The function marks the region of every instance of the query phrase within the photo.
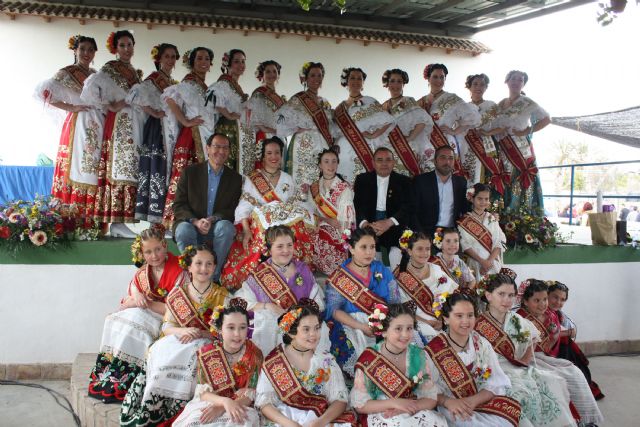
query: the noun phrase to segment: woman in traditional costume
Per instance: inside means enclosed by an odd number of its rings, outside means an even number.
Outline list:
[[[312,216],[299,199],[291,176],[281,171],[283,143],[277,136],[262,141],[261,161],[264,168],[253,171],[244,179],[243,193],[235,212],[236,227],[241,227],[236,241],[232,244],[226,264],[222,272],[221,283],[229,289],[238,289],[259,264],[261,255],[266,252],[264,233],[267,228],[277,225],[286,225],[293,230],[295,237],[294,247],[295,251],[295,258],[310,266],[312,261],[311,233],[315,224]]]
[[[452,279],[458,284],[460,288],[474,288],[476,283],[474,273],[458,255],[460,248],[460,234],[458,230],[453,228],[442,228],[438,227],[435,232],[432,243],[440,252],[430,258],[429,262],[436,264]]]
[[[349,182],[353,182],[358,174],[374,170],[373,152],[380,147],[389,145],[388,138],[396,123],[394,117],[384,110],[381,104],[374,98],[362,95],[363,86],[367,76],[361,68],[343,68],[340,84],[348,89],[349,97],[334,110],[334,119],[342,133],[336,143],[338,147],[341,160],[338,170]]]
[[[278,95],[276,91],[276,87],[281,71],[281,65],[273,59],[258,63],[255,73],[256,78],[263,84],[255,89],[251,95],[248,102],[249,116],[249,124],[252,129],[255,136],[256,147],[253,153],[255,168],[260,168],[261,164],[258,158],[259,152],[259,145],[264,139],[276,136],[277,132],[276,128],[278,116],[275,112],[287,102],[283,95]]]
[[[529,209],[543,209],[543,196],[532,143],[532,137],[533,133],[541,130],[551,122],[549,114],[530,98],[526,97],[522,91],[528,80],[528,76],[525,72],[513,70],[507,74],[505,81],[509,89],[509,97],[502,100],[498,105],[498,117],[496,121],[496,126],[505,129],[506,134],[498,134],[500,150],[505,170],[511,174],[510,184],[505,191],[505,208],[516,213],[522,207]]]
[[[248,125],[247,94],[245,94],[238,81],[244,72],[246,67],[245,63],[246,59],[245,53],[239,49],[233,49],[223,54],[221,69],[222,73],[217,82],[209,87],[206,95],[207,101],[214,108],[218,118],[214,132],[226,135],[230,142],[230,154],[226,165],[243,175],[247,175],[255,170],[255,164],[257,147],[254,141],[254,134]]]
[[[106,403],[118,402],[122,401],[135,378],[143,369],[147,349],[159,337],[162,318],[165,312],[165,300],[168,294],[174,287],[182,285],[189,277],[179,265],[177,257],[167,251],[163,227],[146,229],[137,237],[132,246],[133,261],[138,265],[142,264],[129,285],[127,296],[121,300],[119,311],[108,315],[105,320],[100,349],[95,365],[90,373],[89,395]]]
[[[171,121],[167,119],[161,98],[163,91],[170,86],[176,83],[170,76],[179,55],[176,45],[162,43],[153,47],[151,54],[156,70],[149,75],[142,83],[133,86],[126,99],[127,104],[143,110],[148,117],[144,124],[138,173],[138,188],[134,218],[154,223],[161,223],[165,204],[167,182],[167,142],[165,137],[169,134],[166,130],[171,126]]]
[[[330,336],[331,340],[331,351],[346,374],[353,377],[355,363],[364,349],[375,344],[375,337],[368,323],[367,317],[374,311],[376,304],[398,303],[400,297],[397,285],[390,270],[375,258],[376,252],[376,235],[372,228],[357,229],[347,234],[350,256],[326,281],[327,307],[325,319],[333,322]]]
[[[293,135],[289,143],[285,163],[286,171],[292,176],[297,188],[302,188],[305,184],[310,185],[315,181],[318,174],[317,156],[320,152],[329,148],[334,145],[334,137],[337,131],[333,122],[333,114],[329,102],[324,98],[320,97],[318,93],[323,81],[325,71],[322,63],[306,62],[302,67],[299,73],[299,79],[305,90],[296,94],[283,106],[278,110],[277,135],[283,138]]]
[[[355,408],[369,427],[421,427],[425,426],[447,427],[447,420],[435,411],[438,390],[431,380],[431,375],[426,363],[426,355],[423,348],[411,342],[417,327],[415,314],[416,306],[412,301],[404,304],[392,304],[388,307],[381,305],[369,317],[369,323],[376,336],[382,338],[375,345],[364,350],[357,361],[354,385],[351,391],[350,400],[351,406]]]
[[[556,314],[561,325],[559,351],[557,357],[568,360],[575,364],[583,373],[588,382],[595,399],[599,400],[605,397],[596,382],[592,380],[590,369],[588,368],[589,362],[585,355],[575,341],[577,333],[577,325],[561,310],[567,300],[569,289],[565,284],[557,281],[550,281],[548,293],[549,308]]]
[[[482,120],[477,110],[468,104],[461,98],[455,94],[444,91],[444,87],[448,70],[444,64],[428,64],[423,71],[423,78],[428,81],[430,88],[430,93],[418,100],[418,104],[430,114],[434,122],[433,129],[430,136],[430,140],[434,150],[442,146],[449,145],[454,149],[456,156],[454,171],[456,175],[469,175],[462,164],[469,149],[464,137],[467,131],[478,126]],[[433,157],[428,162],[433,164]]]
[[[498,274],[503,266],[503,256],[506,246],[506,237],[494,215],[486,210],[490,205],[491,189],[487,184],[476,183],[467,193],[467,197],[471,199],[472,210],[457,222],[460,236],[460,246],[462,250],[468,257],[469,268],[474,272],[476,281],[485,274]]]
[[[353,191],[351,186],[337,171],[339,163],[339,155],[331,149],[321,151],[318,157],[318,165],[320,169],[320,179],[314,182],[309,188],[311,209],[315,214],[318,224],[317,231],[313,233],[314,245],[313,262],[316,268],[328,276],[332,274],[347,258],[347,253],[342,235],[345,230],[352,230],[355,226],[355,211],[353,203]]]
[[[506,395],[520,402],[522,410],[521,425],[550,426],[576,426],[570,407],[569,393],[564,379],[550,371],[536,368],[534,360],[534,348],[539,336],[538,330],[532,323],[511,310],[517,292],[515,281],[505,274],[491,274],[484,277],[478,284],[478,289],[487,305],[487,310],[477,318],[475,330],[489,341],[498,355],[498,362],[512,383],[507,389]]]
[[[278,321],[278,326],[283,335],[283,342],[271,351],[265,359],[256,392],[256,406],[261,412],[265,421],[264,426],[321,426],[350,427],[356,425],[355,413],[347,410],[348,392],[342,373],[333,356],[319,349],[321,338],[321,316],[319,308],[314,301],[306,299],[288,308]]]
[[[578,412],[580,421],[586,424],[590,423],[599,424],[604,419],[598,407],[585,376],[574,364],[569,361],[557,358],[560,344],[559,338],[561,330],[560,323],[556,315],[548,306],[548,288],[544,281],[534,279],[528,279],[522,283],[519,289],[522,304],[517,313],[532,323],[539,332],[539,340],[536,345],[535,352],[536,365],[542,369],[549,370],[565,379],[572,402]]]
[[[102,139],[104,116],[101,110],[102,106],[97,108],[90,106],[80,98],[85,80],[96,71],[90,67],[98,47],[93,38],[79,35],[69,38],[68,48],[74,51],[74,64],[60,69],[53,77],[39,84],[35,92],[36,98],[47,104],[67,112],[62,129],[55,167],[51,195],[66,204],[75,204],[86,228],[93,223],[93,211],[95,200],[97,181],[97,173]]]
[[[264,356],[248,337],[249,321],[246,302],[240,298],[232,298],[226,306],[218,306],[213,310],[211,328],[218,339],[200,348],[197,352],[197,383],[194,397],[186,406],[183,411],[173,424],[173,427],[259,427],[259,414],[253,407],[258,379]]]
[[[517,401],[505,395],[507,388],[511,386],[509,379],[500,366],[497,356],[490,343],[473,329],[476,319],[477,311],[474,298],[465,294],[455,293],[440,301],[435,314],[442,317],[447,330],[434,338],[424,347],[428,354],[427,365],[432,375],[431,379],[440,389],[437,397],[438,411],[444,414],[450,426],[461,427],[491,426],[498,427],[518,427],[521,416],[521,407]]]
[[[442,327],[442,321],[437,319],[433,311],[433,303],[443,295],[445,297],[453,292],[458,288],[458,284],[452,279],[436,264],[430,263],[432,241],[425,233],[406,230],[400,239],[399,244],[403,252],[401,261],[394,273],[400,292],[401,302],[413,301],[417,307],[415,315],[417,322],[417,329],[422,339],[422,345],[426,344],[431,338],[437,335]]]
[[[125,30],[110,33],[107,43],[110,53],[117,55],[117,59],[108,62],[96,73],[86,80],[81,97],[83,101],[91,105],[108,110],[104,124],[98,174],[97,190],[95,199],[94,220],[101,223],[111,223],[111,234],[115,236],[134,237],[134,233],[126,227],[125,223],[135,223],[134,215],[138,181],[139,154],[142,141],[142,134],[145,117],[144,112],[131,107],[126,101],[127,94],[132,87],[141,82],[139,73],[130,63],[134,50],[135,41],[132,33]]]
[[[166,313],[163,320],[162,329],[163,337],[152,345],[149,349],[144,371],[137,376],[130,388],[124,400],[121,411],[120,426],[153,425],[171,425],[187,403],[193,397],[196,383],[197,350],[212,341],[209,325],[213,309],[219,305],[223,305],[228,297],[228,291],[212,281],[216,263],[216,256],[208,246],[202,245],[196,248],[188,246],[181,257],[181,263],[188,271],[191,278],[173,289],[166,298]]]
[[[496,120],[498,112],[497,104],[489,100],[485,100],[483,96],[489,84],[489,77],[483,73],[468,76],[464,86],[470,91],[471,99],[469,105],[480,113],[481,121],[477,127],[469,129],[465,137],[468,148],[466,155],[462,162],[469,175],[468,184],[479,183],[490,184],[495,193],[495,198],[501,197],[504,193],[505,187],[509,185],[509,175],[504,172],[503,165],[499,158],[494,136],[504,130],[496,127]]]
[[[285,225],[277,225],[266,230],[265,241],[270,257],[258,265],[242,285],[241,289],[236,292],[236,296],[245,299],[248,303],[248,308],[254,312],[254,329],[251,340],[267,355],[280,342],[282,337],[276,334],[278,317],[284,313],[286,309],[304,298],[312,299],[318,306],[320,310],[324,311],[325,306],[323,290],[317,283],[309,267],[303,262],[294,258],[294,246],[295,236],[293,231]],[[322,351],[330,351],[329,330],[324,322],[322,326],[320,347]]]
[[[415,176],[423,172],[433,170],[433,161],[429,164],[428,160],[433,159],[434,150],[429,142],[429,136],[432,131],[433,121],[430,115],[422,108],[418,104],[414,98],[403,95],[403,87],[410,81],[407,72],[399,69],[391,69],[385,71],[382,77],[383,86],[388,89],[391,97],[382,104],[383,108],[395,118],[397,124],[390,132],[388,138],[390,146],[395,152],[401,162],[396,165],[398,172],[411,176]]]
[[[168,87],[162,95],[166,115],[171,124],[166,130],[168,175],[169,179],[163,217],[163,224],[170,229],[174,221],[173,202],[175,198],[178,182],[182,171],[190,164],[206,161],[206,143],[215,126],[215,115],[206,105],[205,95],[207,88],[205,80],[212,64],[214,54],[211,49],[204,47],[197,47],[183,54],[182,63],[190,71],[179,84]]]

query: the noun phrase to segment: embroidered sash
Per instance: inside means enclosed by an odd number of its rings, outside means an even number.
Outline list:
[[[414,275],[408,271],[400,272],[399,268],[395,268],[394,275],[398,284],[412,299],[422,311],[431,316],[435,317],[432,306],[434,296],[429,287]]]
[[[319,189],[319,183],[315,181],[310,188],[311,194],[316,205],[319,211],[329,218],[336,219],[338,214],[337,210],[325,199],[321,196]]]
[[[198,76],[194,73],[188,73],[183,79],[182,81],[191,81],[196,83],[203,90],[203,94],[207,89],[207,86],[205,82]]]
[[[258,169],[249,174],[249,178],[257,190],[267,203],[280,200],[271,184]]]
[[[253,91],[258,92],[265,96],[268,99],[276,106],[276,110],[281,107],[285,103],[284,99],[280,96],[274,91],[265,86],[260,86]]]
[[[387,305],[386,301],[370,290],[348,271],[343,267],[339,267],[328,279],[332,286],[345,298],[363,312],[369,315],[373,312],[373,308],[374,304],[382,304]]]
[[[369,172],[374,170],[374,164],[373,153],[365,138],[349,114],[345,103],[343,102],[335,109],[335,120],[358,157],[365,169]]]
[[[285,309],[297,303],[297,299],[285,281],[276,271],[273,266],[265,262],[260,264],[252,275],[261,288],[271,300],[274,303]]]
[[[333,145],[334,141],[330,131],[330,123],[321,105],[316,102],[311,95],[306,92],[300,92],[293,96],[297,97],[307,112],[311,117],[318,130],[330,147]]]
[[[325,397],[311,393],[304,388],[296,376],[291,365],[284,354],[283,347],[280,345],[273,350],[266,358],[263,365],[263,370],[282,402],[289,406],[303,410],[312,410],[317,416],[321,416],[329,407],[329,403]],[[345,412],[331,422],[336,423],[350,423],[355,426],[356,422],[355,414],[351,412]]]
[[[395,150],[405,167],[410,173],[412,177],[420,174],[420,170],[417,158],[410,146],[406,138],[402,133],[399,126],[395,126],[388,136],[389,141]]]
[[[432,255],[427,262],[437,265],[456,283],[458,283],[458,277],[457,279],[451,270],[450,272],[450,270],[442,258]]]
[[[218,81],[226,81],[236,93],[242,100],[242,102],[244,102],[248,99],[248,95],[244,93],[244,92],[238,82],[233,79],[230,75],[226,74],[222,74],[218,79]]]
[[[501,326],[483,312],[477,319],[475,326],[475,330],[488,340],[496,352],[500,354],[508,360],[512,365],[523,367],[527,366],[515,358],[515,347],[511,339]]]
[[[481,246],[488,252],[491,253],[493,245],[493,241],[491,233],[487,227],[475,218],[470,214],[466,214],[462,219],[458,221],[458,226],[460,227],[476,239]]]
[[[232,369],[227,360],[221,344],[215,341],[212,345],[203,347],[198,351],[197,356],[199,365],[203,372],[208,384],[213,388],[215,394],[232,399],[236,390],[236,383]]]
[[[478,392],[473,376],[443,335],[438,335],[431,340],[425,348],[454,397],[458,399],[473,395]],[[510,422],[514,427],[518,426],[521,413],[521,408],[519,403],[515,399],[500,395],[495,395],[490,401],[475,408],[475,411],[499,416]]]
[[[531,321],[538,330],[540,334],[540,341],[536,345],[535,351],[539,351],[548,354],[553,346],[551,335],[543,323],[541,322],[534,316],[524,309],[520,308],[516,313],[519,314],[527,320]]]
[[[80,88],[82,88],[85,80],[92,74],[92,71],[84,68],[78,65],[70,65],[63,68],[63,69],[74,81]]]
[[[400,370],[381,354],[372,348],[367,348],[362,352],[355,365],[355,369],[359,369],[381,390],[390,398],[403,399],[415,399],[416,397],[412,390],[414,385],[412,381]]]
[[[538,173],[538,170],[535,164],[535,155],[527,159],[522,154],[516,143],[510,135],[507,135],[499,141],[499,143],[504,153],[513,166],[519,173],[519,179],[524,190],[528,189]]]
[[[144,81],[149,81],[161,92],[172,84],[171,80],[164,74],[161,72],[157,71],[150,74]]]
[[[209,329],[205,322],[200,318],[198,312],[182,287],[175,287],[169,294],[166,299],[166,306],[181,327],[194,327],[205,330]]]
[[[477,129],[470,129],[466,134],[465,139],[469,147],[487,170],[491,173],[490,183],[500,195],[504,194],[505,187],[509,182],[509,175],[505,173],[502,163],[497,159],[492,157],[487,154],[483,141],[483,137]]]

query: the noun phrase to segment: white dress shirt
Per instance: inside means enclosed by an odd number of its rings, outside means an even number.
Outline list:
[[[438,220],[436,225],[442,227],[454,227],[454,196],[453,191],[452,176],[450,175],[447,180],[443,182],[440,176],[436,172],[436,177],[438,189],[439,203],[439,209]]]

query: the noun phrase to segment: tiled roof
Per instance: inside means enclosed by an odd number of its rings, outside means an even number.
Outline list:
[[[386,43],[396,47],[400,45],[416,46],[421,49],[430,48],[440,48],[449,51],[464,51],[475,55],[490,51],[485,45],[479,42],[462,38],[397,31],[378,30],[374,29],[282,20],[265,19],[239,16],[224,16],[208,13],[190,13],[160,10],[150,10],[55,3],[11,1],[0,1],[0,11],[13,19],[18,15],[40,16],[48,20],[56,18],[77,19],[81,21],[94,20],[114,22],[117,27],[121,23],[143,23],[149,26],[158,25],[173,25],[183,27],[205,28],[215,30],[234,30],[248,32],[256,31],[277,34],[290,34],[302,36],[308,39],[317,37],[332,38],[338,43],[342,40],[357,40],[367,45],[372,42]]]

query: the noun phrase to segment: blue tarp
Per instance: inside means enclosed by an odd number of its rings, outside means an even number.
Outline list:
[[[53,177],[54,167],[34,166],[4,166],[0,165],[0,204],[4,204],[10,201],[19,199],[29,201],[33,200],[37,194],[45,196],[50,195]]]

